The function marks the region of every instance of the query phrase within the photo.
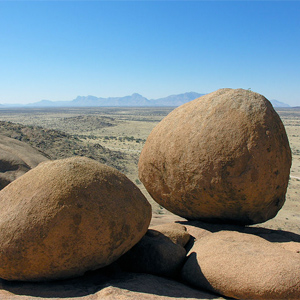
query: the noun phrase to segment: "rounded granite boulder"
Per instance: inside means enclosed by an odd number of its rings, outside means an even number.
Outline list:
[[[0,135],[0,190],[17,178],[21,176],[31,169],[35,167],[40,163],[49,160],[44,153],[41,152],[25,143],[15,139],[2,135]]]
[[[87,271],[103,267],[110,264],[131,248],[143,237],[147,230],[151,219],[151,206],[137,187],[124,175],[112,168],[90,159],[81,157],[65,159],[43,163],[17,179],[0,191],[0,277],[7,280],[38,281],[54,280],[82,275]]]
[[[182,217],[189,219],[196,219],[209,222],[226,222],[244,224],[261,223],[275,216],[284,203],[288,183],[291,164],[291,151],[283,123],[269,101],[260,94],[241,89],[220,89],[183,105],[175,109],[156,126],[148,137],[139,159],[139,177],[154,200],[170,211]]]
[[[125,271],[146,273],[155,275],[171,277],[176,277],[180,275],[181,268],[182,268],[186,259],[186,249],[179,244],[174,243],[171,239],[158,231],[151,229],[149,229],[143,238],[131,249],[127,253],[121,257],[120,262]]]
[[[285,249],[277,243],[272,243],[261,237],[252,234],[248,234],[235,231],[220,231],[215,233],[211,233],[205,236],[196,242],[191,249],[186,262],[181,271],[182,278],[187,282],[196,287],[218,293],[227,297],[238,299],[272,300],[279,299],[300,299],[300,259],[299,254]]]

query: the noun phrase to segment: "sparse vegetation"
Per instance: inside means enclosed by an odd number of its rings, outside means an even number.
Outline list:
[[[172,110],[171,108],[70,108],[60,109],[0,109],[0,133],[25,142],[47,154],[52,159],[74,156],[86,156],[116,168],[127,175],[141,190],[153,206],[153,211],[159,214],[169,213],[153,201],[138,178],[137,164],[140,152],[150,132],[158,122]],[[281,108],[278,112],[286,128],[293,154],[293,163],[291,171],[291,177],[287,195],[286,209],[281,209],[276,218],[278,222],[274,225],[272,219],[263,225],[273,229],[279,227],[286,228],[286,217],[289,217],[289,224],[297,224],[300,213],[299,197],[297,192],[300,188],[300,163],[300,110]],[[292,230],[300,233],[300,227],[296,225]],[[293,212],[287,215],[287,211]]]
[[[49,158],[54,159],[64,158],[74,156],[86,156],[111,166],[125,173],[128,171],[126,163],[121,162],[124,160],[137,162],[137,155],[130,153],[123,153],[120,151],[111,150],[97,143],[92,145],[83,141],[76,136],[71,135],[64,132],[52,129],[45,129],[39,126],[27,126],[10,122],[0,121],[1,133],[7,136],[27,143],[48,155]]]

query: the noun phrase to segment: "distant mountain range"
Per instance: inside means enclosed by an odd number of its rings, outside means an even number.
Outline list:
[[[272,102],[273,107],[289,107],[291,106],[287,104],[276,100],[270,100],[271,104]]]
[[[129,96],[119,97],[112,97],[104,98],[92,96],[79,96],[75,99],[71,101],[57,101],[43,100],[38,102],[27,104],[6,104],[0,105],[1,108],[12,107],[79,107],[118,107],[122,106],[126,107],[131,106],[157,107],[162,106],[179,106],[190,101],[205,95],[194,92],[188,92],[181,94],[175,95],[171,95],[165,98],[153,99],[150,100],[137,93],[135,93]],[[289,105],[275,100],[270,100],[274,107],[289,107]]]

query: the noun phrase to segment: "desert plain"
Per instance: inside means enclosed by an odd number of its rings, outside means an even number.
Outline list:
[[[151,131],[174,107],[157,107],[153,108],[135,107],[90,107],[88,108],[30,108],[0,109],[0,128],[1,134],[20,140],[45,153],[50,159],[55,159],[79,155],[93,158],[101,162],[116,168],[122,172],[138,186],[151,204],[153,210],[152,225],[170,222],[183,219],[174,215],[156,203],[150,196],[138,178],[138,170],[137,165],[140,153],[147,138]],[[282,230],[300,234],[300,128],[300,108],[276,108],[277,112],[284,123],[292,152],[292,164],[288,189],[286,196],[286,202],[275,218],[264,223],[253,226],[278,230]]]

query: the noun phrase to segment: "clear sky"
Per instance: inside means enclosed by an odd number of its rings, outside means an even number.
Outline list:
[[[268,98],[284,102],[293,106],[300,105],[300,1],[47,1],[0,1],[0,103],[28,103],[43,100],[71,100],[79,96],[93,95],[98,97],[123,96],[137,92],[149,99],[154,99],[180,93],[189,92],[209,93],[220,88],[245,88],[262,94]]]

